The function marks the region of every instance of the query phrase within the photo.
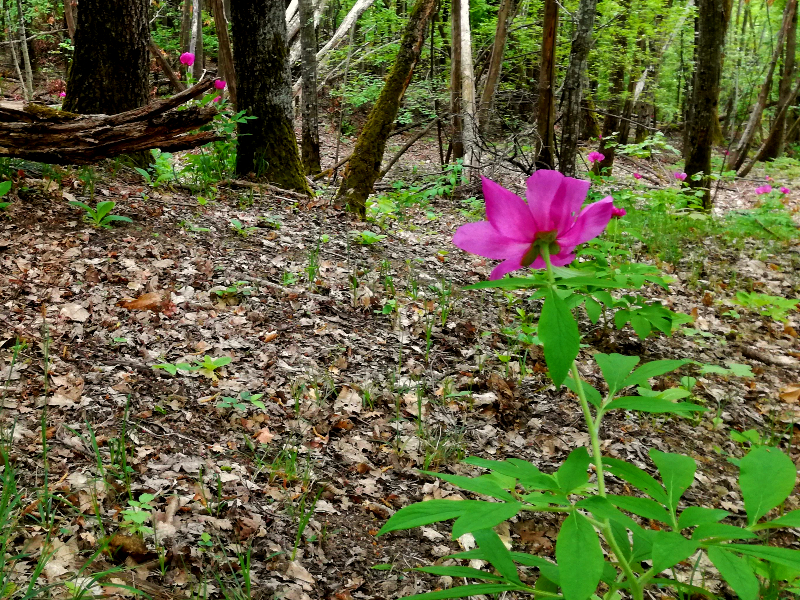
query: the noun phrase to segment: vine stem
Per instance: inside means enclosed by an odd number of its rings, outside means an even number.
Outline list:
[[[571,374],[575,382],[575,392],[578,397],[590,437],[593,462],[596,470],[598,495],[605,498],[606,494],[601,450],[599,436],[600,414],[596,420],[592,416],[575,358],[571,366]],[[626,578],[630,587],[630,592],[634,600],[643,600],[643,589],[630,564],[625,557],[615,539],[608,519],[602,519],[600,528],[611,550],[617,558],[618,563]],[[540,252],[546,265],[546,271],[550,288],[556,294],[556,283],[550,256],[549,248],[547,243],[541,243]]]

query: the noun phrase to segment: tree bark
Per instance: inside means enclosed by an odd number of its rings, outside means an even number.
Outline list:
[[[178,111],[172,109],[208,91],[214,85],[210,79],[170,98],[115,115],[94,114],[82,116],[72,113],[50,109],[36,104],[29,104],[21,110],[5,107],[0,108],[0,157],[15,157],[52,164],[92,164],[102,159],[157,148],[170,151],[185,150],[220,139],[214,131],[196,132],[197,129],[211,122],[217,112],[214,106],[194,106]]]
[[[302,98],[302,131],[301,152],[303,166],[306,174],[313,175],[321,172],[320,148],[318,128],[317,87],[316,39],[314,23],[314,13],[312,0],[299,0],[299,17],[301,25],[301,65],[303,93]]]
[[[192,66],[192,73],[195,81],[199,80],[202,76],[204,69],[204,58],[202,22],[202,8],[203,4],[202,0],[194,0],[193,5],[191,47],[190,52],[194,54],[195,60]]]
[[[479,116],[480,133],[485,134],[488,128],[494,98],[497,92],[501,71],[508,32],[512,17],[512,12],[514,8],[514,0],[502,0],[498,15],[495,37],[492,48],[486,82],[480,101]]]
[[[559,171],[565,175],[574,177],[577,173],[577,147],[579,139],[581,115],[582,83],[586,67],[588,54],[592,44],[592,33],[596,11],[597,0],[580,0],[579,8],[575,17],[575,33],[572,40],[569,64],[564,83],[562,101],[564,107]]]
[[[619,117],[625,103],[625,83],[627,67],[627,36],[623,33],[619,33],[615,36],[616,52],[617,52],[611,77],[611,100],[607,108],[607,113],[604,117],[601,135],[602,135],[599,151],[604,157],[602,161],[595,162],[594,167],[595,174],[611,174],[615,157],[615,150],[619,140],[617,139],[620,126],[620,121]],[[625,29],[627,22],[627,14],[630,7],[630,0],[624,0],[621,5],[623,14],[618,24],[621,32]]]
[[[75,31],[75,21],[73,9],[73,0],[64,0],[64,12],[67,29],[70,39],[74,41]]]
[[[149,46],[148,0],[122,0],[112,3],[107,0],[80,0],[75,37],[75,50],[67,82],[67,94],[63,104],[64,111],[85,114],[115,114],[131,110],[147,103],[149,92],[148,72],[149,62]]]
[[[461,28],[460,24],[461,14],[461,0],[451,0],[451,34],[452,44],[450,82],[450,111],[452,116],[451,153],[454,160],[463,159],[464,155],[463,136],[463,119],[461,109],[462,83],[461,74],[461,61],[462,57],[461,40]]]
[[[397,57],[380,94],[368,117],[356,143],[353,155],[345,171],[342,183],[338,191],[338,197],[347,199],[348,208],[364,219],[366,211],[366,200],[372,190],[375,181],[379,173],[386,142],[399,109],[402,98],[411,80],[414,68],[420,56],[428,24],[437,0],[418,0],[410,12]]]
[[[695,74],[691,100],[691,118],[687,126],[689,144],[685,151],[685,171],[688,176],[687,182],[691,187],[703,190],[702,203],[705,210],[711,210],[711,152],[713,144],[713,125],[717,118],[723,51],[726,30],[731,8],[729,0],[698,0],[698,34],[696,46]],[[692,176],[699,173],[701,177],[695,181]]]
[[[782,48],[783,42],[790,22],[788,10],[792,2],[787,2],[782,25],[780,29],[773,54],[769,64],[765,78],[743,133],[730,155],[726,166],[727,170],[739,170],[745,162],[750,147],[765,108],[772,85],[773,76]]]
[[[555,165],[556,151],[554,126],[555,122],[555,53],[557,36],[559,3],[555,0],[545,0],[544,8],[543,33],[538,90],[539,94],[539,99],[537,119],[537,127],[541,145],[537,152],[537,168],[553,169]]]
[[[231,5],[234,68],[237,74],[246,74],[237,84],[237,108],[257,118],[238,124],[237,175],[246,175],[252,172],[280,187],[310,193],[310,189],[303,173],[294,133],[291,100],[291,76],[289,67],[284,3],[270,0],[238,0]]]
[[[223,0],[211,0],[218,42],[218,60],[219,74],[226,82],[229,97],[235,111],[237,106],[237,83],[235,70],[233,64],[233,58],[231,44],[228,29],[228,22],[226,18]]]
[[[461,0],[460,5],[461,13],[460,18],[461,36],[461,98],[463,117],[463,129],[464,163],[465,171],[470,181],[477,180],[480,174],[480,152],[475,85],[475,81],[472,52],[469,0]]]
[[[782,153],[785,140],[787,111],[781,108],[792,100],[791,90],[795,72],[795,57],[797,46],[797,38],[796,34],[798,15],[798,0],[788,0],[785,10],[790,13],[785,41],[783,73],[779,86],[779,98],[776,116],[767,139],[755,159],[760,161],[778,158]]]
[[[301,52],[300,40],[298,39],[296,34],[292,36],[292,29],[289,32],[290,45],[291,49],[289,54],[290,58],[290,64],[294,64],[299,57]],[[328,0],[316,0],[314,11],[314,24],[315,30],[318,28],[321,21],[328,2]],[[299,33],[299,19],[298,17],[297,25]],[[293,36],[295,40],[291,41]]]

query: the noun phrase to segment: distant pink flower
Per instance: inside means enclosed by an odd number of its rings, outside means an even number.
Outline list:
[[[214,83],[214,87],[219,90],[224,90],[226,86],[226,81],[221,79],[217,79]]]
[[[612,218],[621,218],[627,215],[627,211],[623,208],[612,207]]]
[[[211,101],[214,102],[219,102],[223,99],[222,98],[221,96],[217,96]]]
[[[731,155],[730,154],[729,150],[725,150],[724,153],[725,156]]]
[[[772,177],[768,175],[765,177],[766,181],[771,181],[769,182],[773,181]]]
[[[638,180],[641,179],[642,179],[642,175],[638,173],[633,173],[633,177]]]
[[[596,151],[591,151],[587,156],[587,158],[591,164],[592,163],[598,162],[604,160],[605,156],[601,153]]]
[[[677,180],[683,181],[687,178],[687,174],[684,172],[676,172],[675,171],[674,176]]]
[[[59,93],[59,97],[66,97],[66,93],[67,92],[63,91]]]
[[[790,190],[784,186],[783,185],[780,189],[780,192],[783,194],[789,194],[790,192]]]
[[[186,66],[192,66],[195,61],[195,55],[192,53],[186,52],[181,54],[179,59],[180,63]]]
[[[755,189],[755,193],[758,195],[766,194],[771,192],[772,190],[772,186],[768,184],[766,184]]]
[[[500,279],[507,273],[526,267],[541,269],[547,265],[541,255],[541,247],[546,244],[554,266],[564,266],[573,261],[575,248],[599,235],[610,222],[614,199],[610,196],[581,209],[590,185],[588,181],[566,177],[557,171],[539,170],[527,179],[526,202],[515,194],[485,177],[482,181],[488,221],[464,224],[456,232],[452,242],[464,251],[491,259],[503,259],[490,273],[490,279]]]

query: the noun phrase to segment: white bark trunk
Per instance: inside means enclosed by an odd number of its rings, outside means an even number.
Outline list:
[[[471,181],[477,179],[480,173],[480,151],[479,144],[474,71],[472,55],[471,33],[469,15],[469,0],[461,0],[460,22],[461,34],[461,71],[462,89],[461,102],[464,122],[463,127],[464,165]]]
[[[374,2],[374,0],[358,0],[349,12],[333,36],[317,53],[318,70],[322,67],[321,63],[324,57],[332,51],[338,44],[349,32],[352,26],[358,19]],[[300,47],[299,42],[295,45],[293,45],[290,51],[290,65],[298,60],[300,55]],[[320,0],[315,11],[315,26],[319,22],[327,0]]]

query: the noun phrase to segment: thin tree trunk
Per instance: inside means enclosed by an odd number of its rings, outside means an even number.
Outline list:
[[[74,41],[75,31],[75,16],[73,10],[73,0],[64,0],[64,12],[68,33],[70,40]]]
[[[318,51],[316,57],[319,65],[324,59],[349,32],[358,19],[374,2],[374,0],[357,0],[354,5],[329,41]],[[290,55],[290,62],[294,62],[299,56],[299,52],[297,57]]]
[[[173,88],[178,92],[184,91],[186,88],[184,84],[179,80],[169,63],[164,56],[162,51],[151,39],[149,42],[149,48],[151,55],[155,58],[165,75],[169,80]]]
[[[798,16],[797,12],[798,4],[797,0],[789,0],[786,7],[786,11],[791,11],[786,38],[784,56],[783,74],[779,86],[779,99],[777,113],[768,137],[755,159],[760,161],[778,158],[782,153],[785,139],[787,111],[782,109],[798,94],[791,95],[792,84],[795,73],[795,59],[797,38],[796,33]]]
[[[512,18],[512,11],[514,7],[514,0],[502,0],[498,15],[496,31],[491,53],[488,72],[480,103],[479,116],[480,133],[485,134],[489,124],[493,101],[499,84],[508,31]]]
[[[554,126],[555,120],[555,52],[557,36],[559,3],[555,0],[545,0],[544,8],[543,33],[539,79],[539,102],[537,118],[537,127],[542,146],[538,149],[537,167],[551,169],[555,168],[555,155],[556,151]]]
[[[462,159],[464,155],[463,136],[463,119],[461,111],[462,82],[461,73],[461,61],[462,57],[461,42],[461,28],[460,24],[462,0],[451,0],[451,33],[452,43],[450,85],[450,110],[452,117],[452,133],[451,140],[452,156],[454,160]]]
[[[318,30],[321,21],[325,10],[327,6],[328,0],[316,0],[314,12],[314,22],[315,30]],[[290,64],[294,64],[296,60],[298,60],[301,52],[300,41],[295,33],[294,39],[291,43],[290,58]],[[299,32],[299,18],[297,24]]]
[[[477,113],[475,82],[472,54],[471,31],[469,16],[469,0],[462,0],[460,5],[461,11],[460,19],[461,35],[461,57],[462,105],[464,122],[463,128],[464,161],[465,171],[470,181],[477,179],[480,174],[480,152]]]
[[[731,154],[726,167],[727,170],[739,170],[747,158],[747,154],[761,119],[772,85],[773,75],[781,52],[783,41],[791,20],[788,10],[794,2],[787,2],[782,25],[780,29],[772,57],[768,66],[767,73],[764,80],[744,131]]]
[[[283,3],[272,0],[236,0],[231,7],[234,68],[238,74],[247,74],[238,80],[237,97],[238,109],[256,118],[238,124],[238,144],[236,170],[238,176],[252,173],[280,187],[310,194],[310,189],[303,173],[294,132],[291,96],[291,75],[287,55],[285,9]]]
[[[306,175],[313,175],[321,171],[320,156],[320,148],[318,127],[317,88],[316,38],[314,24],[313,0],[299,0],[299,17],[301,25],[301,63],[303,93],[302,98],[302,128],[301,149],[302,161]]]
[[[749,10],[749,2],[744,9],[744,14],[741,23],[740,33],[738,38],[736,63],[734,71],[734,80],[733,89],[729,103],[729,109],[726,115],[726,120],[724,128],[729,138],[733,137],[736,127],[736,114],[739,100],[740,72],[744,47],[744,43],[747,20],[747,13]],[[739,28],[739,17],[743,2],[743,0],[738,0],[737,10],[737,14],[734,31]]]
[[[397,57],[380,94],[372,109],[356,143],[353,155],[344,174],[342,183],[338,191],[338,197],[347,199],[348,208],[364,219],[366,211],[366,200],[379,173],[386,142],[399,109],[402,98],[411,80],[414,68],[419,59],[426,34],[428,22],[434,10],[436,0],[418,0],[410,12]]]
[[[229,98],[235,110],[237,103],[237,81],[233,61],[233,57],[228,27],[228,22],[225,15],[224,5],[223,0],[211,0],[218,42],[218,64],[220,75],[226,82]]]
[[[354,46],[354,42],[356,23],[353,22],[350,33],[348,49],[341,88],[341,95],[339,107],[338,121],[336,127],[336,143],[334,159],[335,165],[332,174],[332,181],[335,181],[338,173],[339,153],[341,142],[341,132],[344,110],[344,102],[345,92],[347,84],[351,60]]]
[[[687,127],[689,144],[685,151],[685,171],[689,177],[688,182],[691,187],[703,190],[702,203],[705,210],[711,210],[710,176],[711,172],[711,152],[713,144],[713,125],[717,118],[717,114],[724,42],[730,7],[726,0],[698,0],[698,35],[696,49],[696,68],[691,103],[691,118]],[[700,173],[701,177],[697,180],[692,179],[692,175]]]
[[[9,39],[14,67],[22,89],[25,100],[29,101],[26,84],[21,70],[19,58],[16,49],[16,43],[13,39]],[[4,1],[6,22],[11,24],[11,13]]]
[[[604,157],[602,161],[595,162],[593,171],[597,174],[603,173],[611,175],[615,156],[615,149],[618,142],[616,138],[620,125],[619,117],[625,102],[625,82],[627,67],[627,36],[622,33],[615,35],[615,50],[617,54],[611,77],[611,101],[608,107],[608,111],[604,118],[602,130],[602,138],[599,151]],[[623,15],[618,25],[621,31],[625,29],[627,21],[627,15],[630,5],[629,0],[625,0],[621,5]]]
[[[562,101],[564,108],[559,170],[565,175],[574,177],[577,173],[577,148],[579,139],[581,116],[582,82],[586,68],[588,54],[592,44],[592,33],[596,11],[597,0],[580,0],[579,8],[575,17],[575,32],[572,40],[569,64],[564,83]]]
[[[204,69],[204,59],[202,21],[202,0],[194,0],[193,12],[192,50],[189,51],[195,55],[195,61],[192,67],[192,73],[195,81],[199,80],[202,76]]]
[[[21,0],[16,0],[16,4],[18,12],[18,23],[20,39],[21,52],[25,71],[26,79],[23,83],[26,93],[26,99],[31,100],[33,96],[33,75],[30,57],[28,49],[28,45],[22,5]]]
[[[737,176],[744,177],[748,174],[756,162],[765,160],[766,151],[765,151],[771,139],[767,138],[753,159],[748,164],[744,166],[737,172]],[[783,103],[779,104],[776,116],[776,123],[780,118],[785,124],[786,116],[790,104],[789,100],[792,98],[796,98],[800,90],[800,79],[787,96],[787,101]]]

